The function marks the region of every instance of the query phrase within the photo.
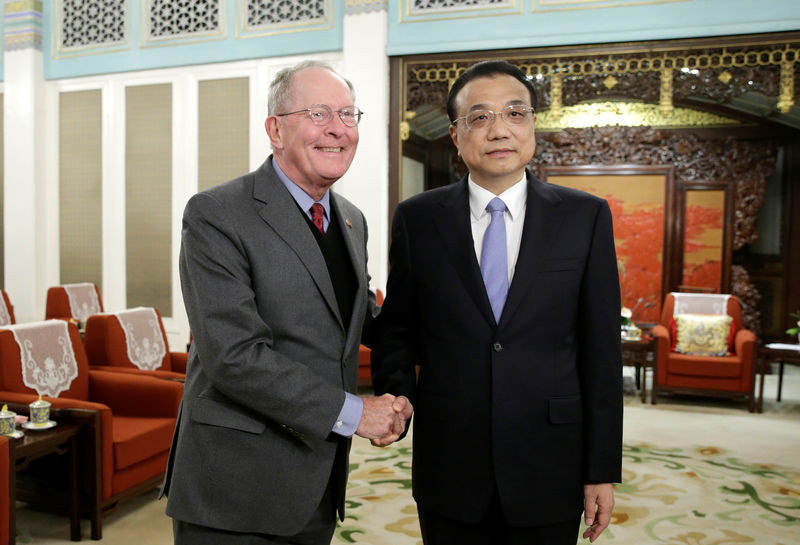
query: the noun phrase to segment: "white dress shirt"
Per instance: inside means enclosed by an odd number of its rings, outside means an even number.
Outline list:
[[[484,235],[491,221],[491,214],[486,209],[490,200],[495,197],[499,197],[505,204],[507,209],[504,214],[506,233],[509,285],[511,284],[520,247],[527,202],[527,181],[524,171],[522,178],[498,196],[475,183],[470,176],[468,180],[471,228],[477,260],[480,264]]]

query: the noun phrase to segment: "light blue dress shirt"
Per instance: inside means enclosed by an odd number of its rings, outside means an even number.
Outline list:
[[[302,210],[311,219],[310,207],[316,202],[322,204],[324,210],[323,225],[327,233],[330,219],[330,191],[326,191],[324,195],[320,201],[316,201],[301,188],[287,177],[273,157],[272,165],[279,178]],[[346,437],[352,436],[356,431],[360,422],[363,411],[363,402],[361,398],[346,391],[344,404],[332,428],[333,432]]]

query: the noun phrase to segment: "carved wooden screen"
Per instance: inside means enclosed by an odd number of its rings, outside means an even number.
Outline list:
[[[611,167],[576,166],[572,167],[543,167],[540,171],[542,178],[551,183],[579,189],[601,197],[608,201],[613,217],[615,241],[620,278],[621,304],[635,310],[634,319],[639,322],[658,322],[663,295],[671,283],[673,246],[668,242],[673,238],[674,224],[672,209],[674,179],[672,169],[668,167],[623,166]]]

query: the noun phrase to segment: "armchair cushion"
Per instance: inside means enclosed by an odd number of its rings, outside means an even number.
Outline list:
[[[685,354],[703,356],[727,356],[729,352],[729,343],[732,318],[728,315],[679,314],[674,316],[677,327],[677,342],[674,351]]]
[[[170,444],[175,426],[175,418],[161,418],[125,416],[116,416],[113,421],[114,470],[124,469],[132,465],[148,459],[164,451],[164,444]]]
[[[670,355],[669,365],[671,373],[689,376],[738,378],[742,373],[742,363],[740,359],[734,356],[700,356],[688,354],[674,353]]]

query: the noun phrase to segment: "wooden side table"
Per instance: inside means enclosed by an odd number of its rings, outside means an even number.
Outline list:
[[[9,481],[10,503],[9,530],[9,545],[15,545],[16,529],[15,525],[16,513],[15,505],[17,493],[16,473],[25,469],[33,461],[49,454],[65,455],[69,456],[68,494],[67,499],[69,506],[70,530],[70,540],[75,541],[81,541],[79,506],[79,490],[78,485],[79,477],[77,445],[77,436],[82,426],[76,424],[60,423],[56,427],[46,430],[24,430],[25,436],[20,438],[9,440]]]
[[[800,365],[800,345],[794,344],[771,343],[758,348],[758,367],[760,374],[760,382],[757,409],[759,413],[763,412],[763,395],[765,375],[768,364],[772,362],[779,362],[779,373],[777,395],[777,401],[781,402],[781,395],[784,364]]]
[[[633,365],[636,370],[636,382],[637,388],[640,388],[642,404],[646,402],[646,372],[647,368],[654,368],[656,343],[654,338],[649,335],[644,335],[638,340],[623,339],[621,342],[622,354],[622,365]]]

